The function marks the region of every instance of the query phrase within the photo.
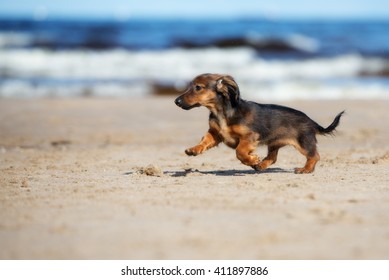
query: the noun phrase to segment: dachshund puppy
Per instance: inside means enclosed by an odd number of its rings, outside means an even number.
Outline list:
[[[261,104],[241,99],[238,85],[231,76],[216,74],[203,74],[196,77],[190,84],[188,89],[174,101],[176,105],[186,110],[205,105],[210,110],[209,123],[209,129],[198,145],[184,150],[189,157],[198,155],[222,142],[236,150],[236,156],[242,163],[249,166],[258,171],[266,169],[277,160],[278,151],[282,146],[292,145],[307,158],[304,168],[295,168],[295,173],[310,173],[314,171],[316,164],[320,158],[316,145],[316,134],[324,135],[332,133],[338,125],[343,112],[339,113],[328,127],[324,128],[311,119],[305,114],[297,110],[277,105]],[[268,145],[268,154],[262,161],[254,152],[258,145]]]

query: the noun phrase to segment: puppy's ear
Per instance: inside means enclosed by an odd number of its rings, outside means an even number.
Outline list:
[[[217,80],[216,85],[216,91],[221,94],[225,98],[230,101],[232,107],[237,107],[240,97],[240,93],[239,88],[237,84],[231,76],[222,76],[221,78]]]

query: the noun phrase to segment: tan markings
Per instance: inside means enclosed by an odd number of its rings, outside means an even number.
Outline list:
[[[285,146],[290,145],[294,147],[299,150],[300,149],[300,145],[298,143],[296,139],[290,138],[283,138],[285,139],[281,139],[271,142],[272,147],[273,146]]]
[[[258,156],[254,155],[253,154],[257,146],[256,142],[249,141],[245,139],[241,139],[236,149],[236,155],[239,160],[244,164],[253,167],[258,165],[260,160]]]
[[[232,125],[231,128],[231,132],[236,135],[240,137],[244,137],[253,132],[246,126],[242,125]]]
[[[317,151],[316,151],[314,156],[310,157],[307,156],[307,160],[305,166],[301,168],[295,168],[295,173],[300,174],[311,173],[314,171],[316,163],[320,160],[320,156]],[[306,155],[306,152],[305,153]]]

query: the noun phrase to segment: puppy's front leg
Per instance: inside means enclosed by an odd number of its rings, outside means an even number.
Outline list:
[[[221,141],[217,135],[211,131],[208,131],[202,139],[199,144],[193,147],[189,148],[185,150],[185,153],[190,156],[195,156],[200,154],[209,149],[218,145]]]
[[[257,155],[253,155],[253,153],[257,147],[258,143],[257,141],[252,141],[245,139],[240,139],[240,141],[236,149],[236,155],[239,160],[244,164],[250,166],[255,169],[257,170],[257,167],[260,161],[259,157]]]

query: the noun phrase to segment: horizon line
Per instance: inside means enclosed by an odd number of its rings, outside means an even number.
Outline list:
[[[214,20],[217,21],[230,20],[253,21],[285,21],[289,20],[304,21],[333,21],[337,20],[352,21],[356,21],[360,20],[367,21],[389,21],[389,17],[387,16],[351,15],[344,16],[334,15],[330,16],[306,15],[290,15],[286,16],[276,15],[268,16],[270,15],[245,15],[223,16],[205,16],[201,17],[191,16],[161,15],[157,16],[151,15],[137,15],[125,17],[122,17],[114,15],[98,15],[76,14],[50,14],[45,16],[39,17],[33,14],[24,14],[22,13],[18,14],[0,13],[0,20],[34,20],[38,21],[53,20],[106,20],[124,22],[134,20],[151,20],[160,21],[164,20],[169,21],[169,20],[190,21],[210,21]]]

